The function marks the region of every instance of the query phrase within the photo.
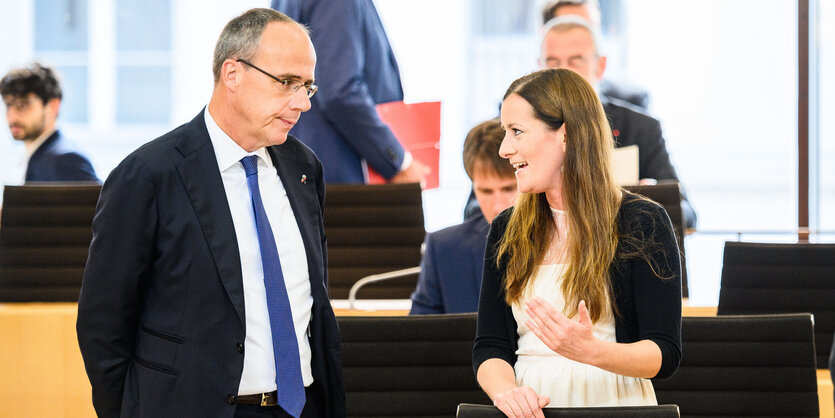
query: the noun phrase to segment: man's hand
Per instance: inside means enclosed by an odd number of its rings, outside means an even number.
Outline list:
[[[420,183],[422,188],[425,186],[426,178],[431,171],[429,167],[421,163],[417,160],[413,159],[410,165],[404,170],[398,173],[388,181],[391,183]]]

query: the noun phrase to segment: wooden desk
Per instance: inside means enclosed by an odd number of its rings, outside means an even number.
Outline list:
[[[77,303],[8,303],[0,305],[0,371],[0,417],[8,418],[27,417],[87,418],[95,416],[91,400],[91,389],[84,370],[75,332],[75,323],[77,315]],[[821,417],[833,418],[833,386],[828,370],[818,369],[817,374]],[[336,308],[337,315],[406,315],[408,310],[400,309],[378,310],[352,310],[345,308]],[[701,316],[715,315],[715,307],[684,307],[685,313]]]
[[[337,300],[332,303],[334,311],[337,316],[399,316],[408,315],[410,309],[404,307],[405,302],[398,300],[388,304],[384,301],[375,305],[366,306],[360,305],[360,309],[351,309],[347,307],[347,304]],[[682,316],[717,316],[717,306],[690,306],[685,302],[682,307]]]
[[[10,418],[23,417],[95,417],[91,399],[91,387],[84,370],[75,330],[77,303],[9,303],[0,305],[0,371],[0,416]]]
[[[820,414],[821,417],[835,417],[835,401],[833,398],[833,383],[830,375],[830,371],[826,369],[817,369],[817,375],[818,391]]]

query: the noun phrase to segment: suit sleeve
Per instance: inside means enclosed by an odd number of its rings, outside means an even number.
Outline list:
[[[363,34],[363,26],[377,23],[364,21],[365,17],[358,0],[341,0],[315,3],[306,11],[312,39],[317,55],[316,77],[321,88],[314,97],[313,102],[343,138],[372,168],[389,180],[400,170],[405,151],[387,125],[382,122],[377,113],[374,101],[364,78],[365,54],[365,42]]]
[[[79,344],[87,373],[92,386],[94,407],[99,417],[119,417],[126,376],[134,354],[138,319],[141,306],[142,284],[150,270],[157,213],[154,189],[150,174],[138,160],[129,157],[115,169],[103,186],[92,225],[93,234],[78,304],[77,332]]]
[[[485,251],[483,274],[479,303],[477,325],[477,333],[474,342],[472,359],[473,365],[473,370],[476,375],[481,364],[492,358],[502,359],[512,366],[516,363],[516,335],[512,334],[507,330],[516,329],[516,324],[509,312],[510,308],[505,301],[502,283],[504,274],[504,268],[500,269],[496,263],[499,240],[503,237],[510,209],[497,216],[491,224]]]
[[[681,269],[679,252],[671,221],[662,207],[653,203],[647,212],[639,212],[634,216],[641,216],[640,222],[642,231],[643,242],[648,243],[649,262],[643,259],[634,259],[631,274],[631,278],[639,335],[639,340],[650,340],[656,343],[662,352],[662,365],[655,378],[668,378],[677,370],[681,357]],[[665,278],[660,279],[656,273]]]
[[[435,259],[437,250],[432,239],[432,233],[426,236],[426,245],[424,254],[421,263],[421,270],[416,289],[411,296],[412,304],[410,315],[423,314],[437,314],[444,313],[443,297]]]

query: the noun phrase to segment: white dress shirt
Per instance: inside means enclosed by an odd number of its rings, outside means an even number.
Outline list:
[[[257,155],[258,182],[264,207],[271,226],[278,250],[297,337],[303,382],[308,387],[313,381],[311,366],[311,350],[307,334],[313,302],[303,240],[286,192],[269,155],[264,147],[250,153],[242,148],[217,126],[206,107],[204,117],[217,160],[234,225],[241,260],[246,322],[246,339],[244,345],[244,364],[238,394],[244,395],[275,391],[277,387],[275,380],[276,373],[271,331],[263,277],[263,268],[250,194],[244,169],[239,160],[248,155]]]

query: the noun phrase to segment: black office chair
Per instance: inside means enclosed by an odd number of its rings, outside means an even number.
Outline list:
[[[392,317],[337,317],[342,337],[343,371],[348,417],[451,417],[460,403],[491,403],[476,382],[472,369],[472,348],[476,330],[476,314],[451,314]]]
[[[652,380],[659,404],[677,404],[682,416],[736,417],[740,416],[799,417],[817,417],[819,413],[812,318],[807,314],[800,314],[698,317],[684,317],[682,324],[683,355],[679,370],[668,380]]]
[[[677,405],[657,405],[655,406],[635,406],[611,407],[554,408],[547,407],[542,410],[546,418],[568,417],[589,418],[594,417],[649,418],[676,418],[680,416]],[[466,404],[460,404],[455,418],[503,418],[506,416],[499,409],[493,406]]]
[[[0,233],[0,302],[60,301],[76,301],[80,289],[89,246],[92,236],[91,224],[101,187],[97,184],[62,184],[5,186]]]
[[[684,240],[685,232],[685,223],[681,205],[682,201],[681,189],[679,183],[675,182],[665,182],[654,185],[644,185],[624,186],[625,189],[633,193],[641,195],[659,204],[664,208],[671,220],[678,243],[681,259],[682,281],[682,297],[689,297]]]
[[[324,213],[324,224],[328,242],[328,290],[331,299],[346,299],[352,286],[364,277],[420,266],[420,248],[425,236],[421,189],[418,183],[408,184],[360,185],[345,185],[339,184],[327,186]],[[360,294],[361,298],[390,299],[408,299],[417,282],[418,272],[414,271],[407,276],[366,286]]]
[[[763,243],[726,242],[725,246],[718,307],[718,315],[811,312],[814,316],[817,368],[827,368],[835,325],[835,244]]]

